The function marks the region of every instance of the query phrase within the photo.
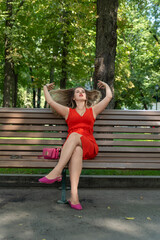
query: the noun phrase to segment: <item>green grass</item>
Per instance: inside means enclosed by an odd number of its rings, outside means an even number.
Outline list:
[[[160,169],[159,171],[157,170],[100,170],[94,169],[96,170],[87,169],[89,170],[82,170],[82,175],[132,175],[149,176],[147,175],[154,176],[160,176]],[[28,169],[22,168],[0,168],[0,174],[47,174],[51,169]],[[68,171],[67,169],[67,173],[68,175]]]
[[[160,176],[160,170],[98,170],[94,169],[96,170],[83,170],[82,173],[84,175],[134,175],[147,176],[148,175],[152,176],[153,174],[153,176],[157,175],[155,176]]]

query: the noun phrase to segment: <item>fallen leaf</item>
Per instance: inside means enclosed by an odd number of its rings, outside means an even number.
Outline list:
[[[75,217],[82,218],[82,216],[76,215],[74,215]]]
[[[134,220],[136,218],[132,217],[125,217],[126,220]]]

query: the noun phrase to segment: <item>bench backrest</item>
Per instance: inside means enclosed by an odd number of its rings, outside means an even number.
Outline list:
[[[126,110],[106,110],[98,116],[94,128],[94,135],[99,147],[99,154],[95,159],[84,161],[84,168],[122,168],[135,169],[139,168],[146,169],[160,169],[160,111],[148,111],[134,110],[130,111]],[[28,109],[6,108],[0,108],[0,167],[29,167],[50,168],[54,167],[57,161],[55,160],[50,160],[38,159],[37,155],[41,155],[44,147],[51,147],[62,146],[67,135],[67,128],[65,120],[60,117],[54,115],[50,109]]]

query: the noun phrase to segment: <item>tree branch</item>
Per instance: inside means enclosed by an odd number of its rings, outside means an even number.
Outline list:
[[[154,34],[151,30],[150,31],[148,27],[148,29],[149,31],[157,42],[158,42],[158,45],[160,43],[158,38],[156,34]]]
[[[17,11],[16,11],[15,15],[17,15],[20,10],[20,9],[23,5],[25,1],[26,0],[22,0],[18,7]]]

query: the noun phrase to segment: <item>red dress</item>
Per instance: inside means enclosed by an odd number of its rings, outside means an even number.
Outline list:
[[[67,138],[68,138],[70,134],[74,132],[78,133],[82,135],[81,138],[83,153],[83,159],[91,159],[95,157],[98,153],[98,151],[99,149],[97,144],[93,135],[93,128],[95,120],[93,115],[93,111],[92,108],[87,108],[85,113],[81,117],[80,114],[74,109],[70,108],[69,110],[69,114],[67,119],[66,122],[68,126],[68,134]]]

